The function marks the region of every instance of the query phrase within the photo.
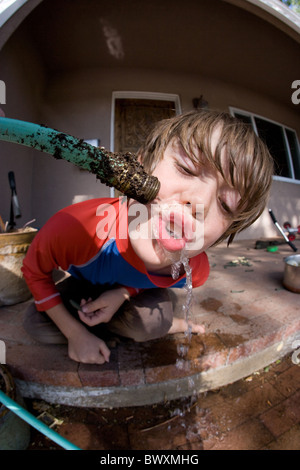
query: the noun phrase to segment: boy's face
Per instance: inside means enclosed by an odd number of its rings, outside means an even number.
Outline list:
[[[162,158],[152,174],[158,178],[161,184],[160,190],[156,199],[147,206],[147,216],[140,220],[137,231],[134,222],[134,217],[129,220],[129,232],[133,249],[144,262],[148,270],[155,270],[169,266],[173,262],[179,260],[183,249],[188,257],[192,257],[204,251],[220,238],[230,225],[240,199],[239,192],[227,184],[220,173],[208,167],[204,158],[198,157],[205,162],[196,167],[192,162],[178,141],[172,140],[167,147]],[[212,148],[213,154],[218,142],[218,130],[212,134]],[[141,205],[132,199],[129,213],[134,214]],[[225,150],[224,149],[223,164],[226,168]],[[148,236],[137,236],[137,232],[147,234]],[[133,232],[130,227],[134,228]]]

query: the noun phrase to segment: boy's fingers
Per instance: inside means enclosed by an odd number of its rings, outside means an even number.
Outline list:
[[[89,301],[83,305],[82,306],[82,311],[85,313],[92,313],[98,310],[105,306],[101,304],[101,300],[100,302],[98,298],[97,300],[93,301]]]
[[[99,323],[99,316],[97,315],[85,313],[81,311],[78,311],[79,318],[86,324],[89,326],[94,326]]]
[[[99,345],[99,350],[98,352],[99,354],[94,353],[90,358],[86,360],[86,363],[98,364],[100,365],[106,363],[104,362],[109,362],[110,352],[108,348],[106,347],[105,343]]]
[[[105,360],[105,362],[109,362],[110,352],[109,348],[107,346],[103,341],[102,344],[100,346],[100,350]]]

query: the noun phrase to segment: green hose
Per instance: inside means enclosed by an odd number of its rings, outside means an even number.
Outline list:
[[[0,401],[3,405],[29,424],[50,439],[58,444],[66,450],[81,450],[80,448],[71,443],[63,437],[47,426],[36,418],[26,410],[0,390]]]
[[[57,159],[63,159],[76,165],[96,175],[101,182],[120,191],[130,198],[132,198],[144,204],[149,202],[155,198],[160,188],[160,184],[157,178],[147,174],[137,160],[135,156],[130,153],[122,154],[108,152],[103,148],[99,149],[77,138],[44,126],[22,121],[0,117],[0,140],[17,143],[26,146],[34,148],[38,150],[52,155]]]

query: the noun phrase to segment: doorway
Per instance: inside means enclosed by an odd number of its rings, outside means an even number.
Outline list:
[[[114,152],[129,152],[136,153],[155,124],[158,121],[172,117],[181,112],[179,99],[178,95],[151,93],[115,92],[113,95],[113,120],[112,124],[113,134],[111,140]]]

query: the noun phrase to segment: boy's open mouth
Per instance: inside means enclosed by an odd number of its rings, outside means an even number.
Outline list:
[[[184,249],[187,242],[193,238],[193,226],[191,219],[186,217],[183,213],[179,212],[163,212],[159,215],[158,228],[157,239],[164,249],[171,252],[178,251]]]

